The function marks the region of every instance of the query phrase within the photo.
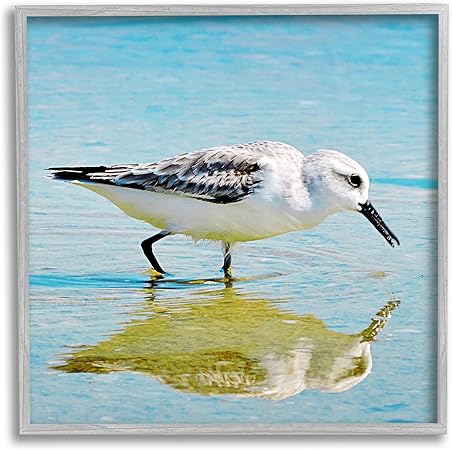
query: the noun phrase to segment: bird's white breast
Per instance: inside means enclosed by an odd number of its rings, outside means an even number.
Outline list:
[[[164,229],[177,234],[186,234],[196,239],[226,240],[232,242],[256,240],[304,228],[299,218],[290,207],[287,201],[277,195],[271,196],[264,190],[258,192],[239,202],[224,204],[208,202],[186,196],[156,193],[149,191],[111,185],[82,183],[76,183],[101,195],[109,200],[131,217],[144,221],[160,229]]]

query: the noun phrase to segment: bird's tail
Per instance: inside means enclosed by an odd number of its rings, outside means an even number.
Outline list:
[[[84,166],[76,167],[78,166],[66,167],[51,167],[47,169],[51,172],[47,177],[50,179],[72,182],[76,181],[83,182],[99,183],[108,184],[112,184],[117,177],[126,173],[133,169],[138,164],[125,164],[123,165],[101,166]]]

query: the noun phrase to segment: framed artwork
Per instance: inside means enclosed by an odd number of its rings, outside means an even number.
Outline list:
[[[447,5],[390,5],[244,6],[22,6],[16,8],[16,36],[19,300],[20,430],[22,434],[180,433],[193,434],[437,434],[446,432],[446,337]]]

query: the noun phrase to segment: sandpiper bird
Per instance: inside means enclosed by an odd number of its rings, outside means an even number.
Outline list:
[[[234,243],[263,239],[285,233],[312,228],[332,214],[344,210],[358,211],[366,217],[391,246],[400,243],[368,200],[369,178],[364,168],[346,155],[333,150],[320,150],[307,156],[286,143],[263,141],[236,145],[216,147],[183,154],[151,163],[88,167],[53,167],[51,178],[72,182],[95,192],[108,199],[129,216],[149,223],[161,231],[142,242],[141,246],[152,267],[161,274],[165,273],[153,253],[152,245],[164,237],[174,234],[182,234],[192,237],[195,241],[203,239],[222,242],[224,261],[222,269],[226,278],[232,278],[231,255]]]

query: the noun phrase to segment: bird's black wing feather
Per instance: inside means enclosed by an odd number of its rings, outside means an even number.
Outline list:
[[[115,184],[148,190],[163,193],[170,193],[193,197],[201,200],[219,203],[230,203],[239,201],[254,191],[263,180],[261,160],[263,156],[253,151],[245,146],[220,147],[181,155],[155,163],[140,165],[127,172],[120,175],[115,179]]]

